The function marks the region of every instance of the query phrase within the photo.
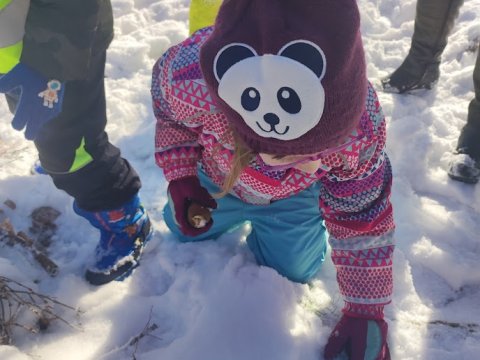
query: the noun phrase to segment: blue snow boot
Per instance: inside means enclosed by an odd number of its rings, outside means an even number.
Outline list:
[[[93,285],[102,285],[114,280],[122,280],[131,274],[132,270],[139,265],[139,259],[146,243],[150,238],[152,231],[150,220],[137,195],[131,201],[116,209],[107,211],[89,212],[79,208],[76,202],[74,202],[74,211],[79,215],[85,218],[95,227],[99,229],[101,234],[100,241],[95,250],[95,258],[92,266],[87,267],[85,276],[87,281]]]

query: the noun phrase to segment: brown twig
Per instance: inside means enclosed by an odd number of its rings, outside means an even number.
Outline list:
[[[29,251],[32,256],[38,263],[49,275],[53,277],[58,274],[58,265],[52,260],[43,252],[36,249],[34,245],[34,240],[28,236],[25,232],[22,231],[16,232],[12,224],[8,219],[4,219],[0,226],[0,241],[5,241],[9,246],[13,246],[17,244]]]
[[[134,350],[132,354],[132,360],[137,360],[136,356],[135,356],[139,343],[142,338],[146,336],[150,336],[155,338],[159,340],[161,340],[161,338],[155,336],[150,333],[158,328],[158,325],[154,324],[156,323],[150,324],[152,318],[153,306],[150,309],[149,317],[147,322],[145,326],[139,335],[135,336],[129,343],[129,346],[134,346]]]
[[[453,322],[441,320],[433,320],[428,322],[429,325],[440,325],[458,329],[466,330],[470,333],[475,333],[479,331],[480,329],[480,325],[475,323],[465,323]]]
[[[12,329],[15,327],[21,328],[32,333],[36,333],[40,330],[46,329],[52,321],[58,320],[71,327],[77,329],[75,326],[54,312],[54,307],[57,306],[80,313],[80,311],[49,296],[35,292],[34,290],[16,281],[0,275],[0,344],[12,344]],[[37,319],[37,323],[35,326],[19,323],[18,320],[19,314],[25,310],[31,312]]]
[[[151,307],[148,319],[146,324],[141,332],[137,335],[131,338],[128,342],[112,351],[102,355],[101,359],[118,359],[118,353],[127,349],[132,346],[134,347],[133,351],[131,355],[132,360],[137,360],[136,354],[141,339],[147,336],[152,337],[158,340],[162,340],[161,338],[150,333],[158,329],[158,325],[154,323],[151,323],[153,310],[153,307]]]

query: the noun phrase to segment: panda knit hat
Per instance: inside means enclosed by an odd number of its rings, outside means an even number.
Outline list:
[[[366,67],[360,31],[360,17],[356,0],[224,0],[215,22],[213,31],[202,47],[200,54],[201,69],[207,85],[218,108],[223,111],[239,137],[253,151],[279,155],[312,154],[340,144],[358,124],[364,110],[367,90]]]

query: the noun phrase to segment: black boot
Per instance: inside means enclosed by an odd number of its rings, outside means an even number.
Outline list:
[[[449,167],[448,174],[452,179],[462,182],[470,184],[475,184],[479,181],[480,177],[480,161],[476,160],[466,153],[467,149],[460,149],[457,153],[456,151],[454,158],[451,162]]]
[[[392,93],[410,93],[425,89],[430,91],[436,84],[440,74],[439,67],[442,53],[447,45],[447,38],[454,24],[460,8],[463,4],[464,0],[418,0],[417,3],[415,25],[411,46],[408,56],[397,70],[382,80],[382,86],[384,91]]]
[[[469,122],[463,128],[459,138],[455,155],[449,166],[448,174],[452,179],[467,183],[474,184],[478,182],[480,178],[480,127],[474,126],[475,123],[469,119]]]
[[[438,81],[440,73],[439,68],[439,62],[420,66],[423,70],[419,72],[412,71],[412,66],[408,64],[412,61],[408,57],[397,70],[387,77],[381,80],[382,86],[384,91],[390,93],[396,93],[400,94],[407,93],[414,93],[423,90],[430,90],[435,86]],[[419,68],[419,65],[414,66]]]
[[[456,180],[468,183],[477,183],[480,178],[480,48],[474,69],[473,77],[475,96],[472,100],[469,105],[467,121],[466,125],[462,129],[458,141],[455,155],[448,172],[450,177]]]

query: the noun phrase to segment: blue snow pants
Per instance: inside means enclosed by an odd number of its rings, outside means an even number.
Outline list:
[[[216,199],[218,206],[212,213],[213,225],[206,233],[194,237],[183,235],[175,223],[169,203],[164,208],[164,220],[171,231],[183,242],[189,242],[215,239],[222,235],[239,227],[247,222],[251,223],[251,231],[247,238],[247,243],[259,264],[273,268],[281,274],[293,281],[305,283],[315,276],[325,259],[328,235],[319,208],[319,192],[320,184],[316,183],[305,190],[289,198],[275,201],[268,205],[254,205],[246,203],[234,196],[228,195],[220,199]],[[199,176],[201,184],[212,194],[219,193],[220,189],[199,169]]]

